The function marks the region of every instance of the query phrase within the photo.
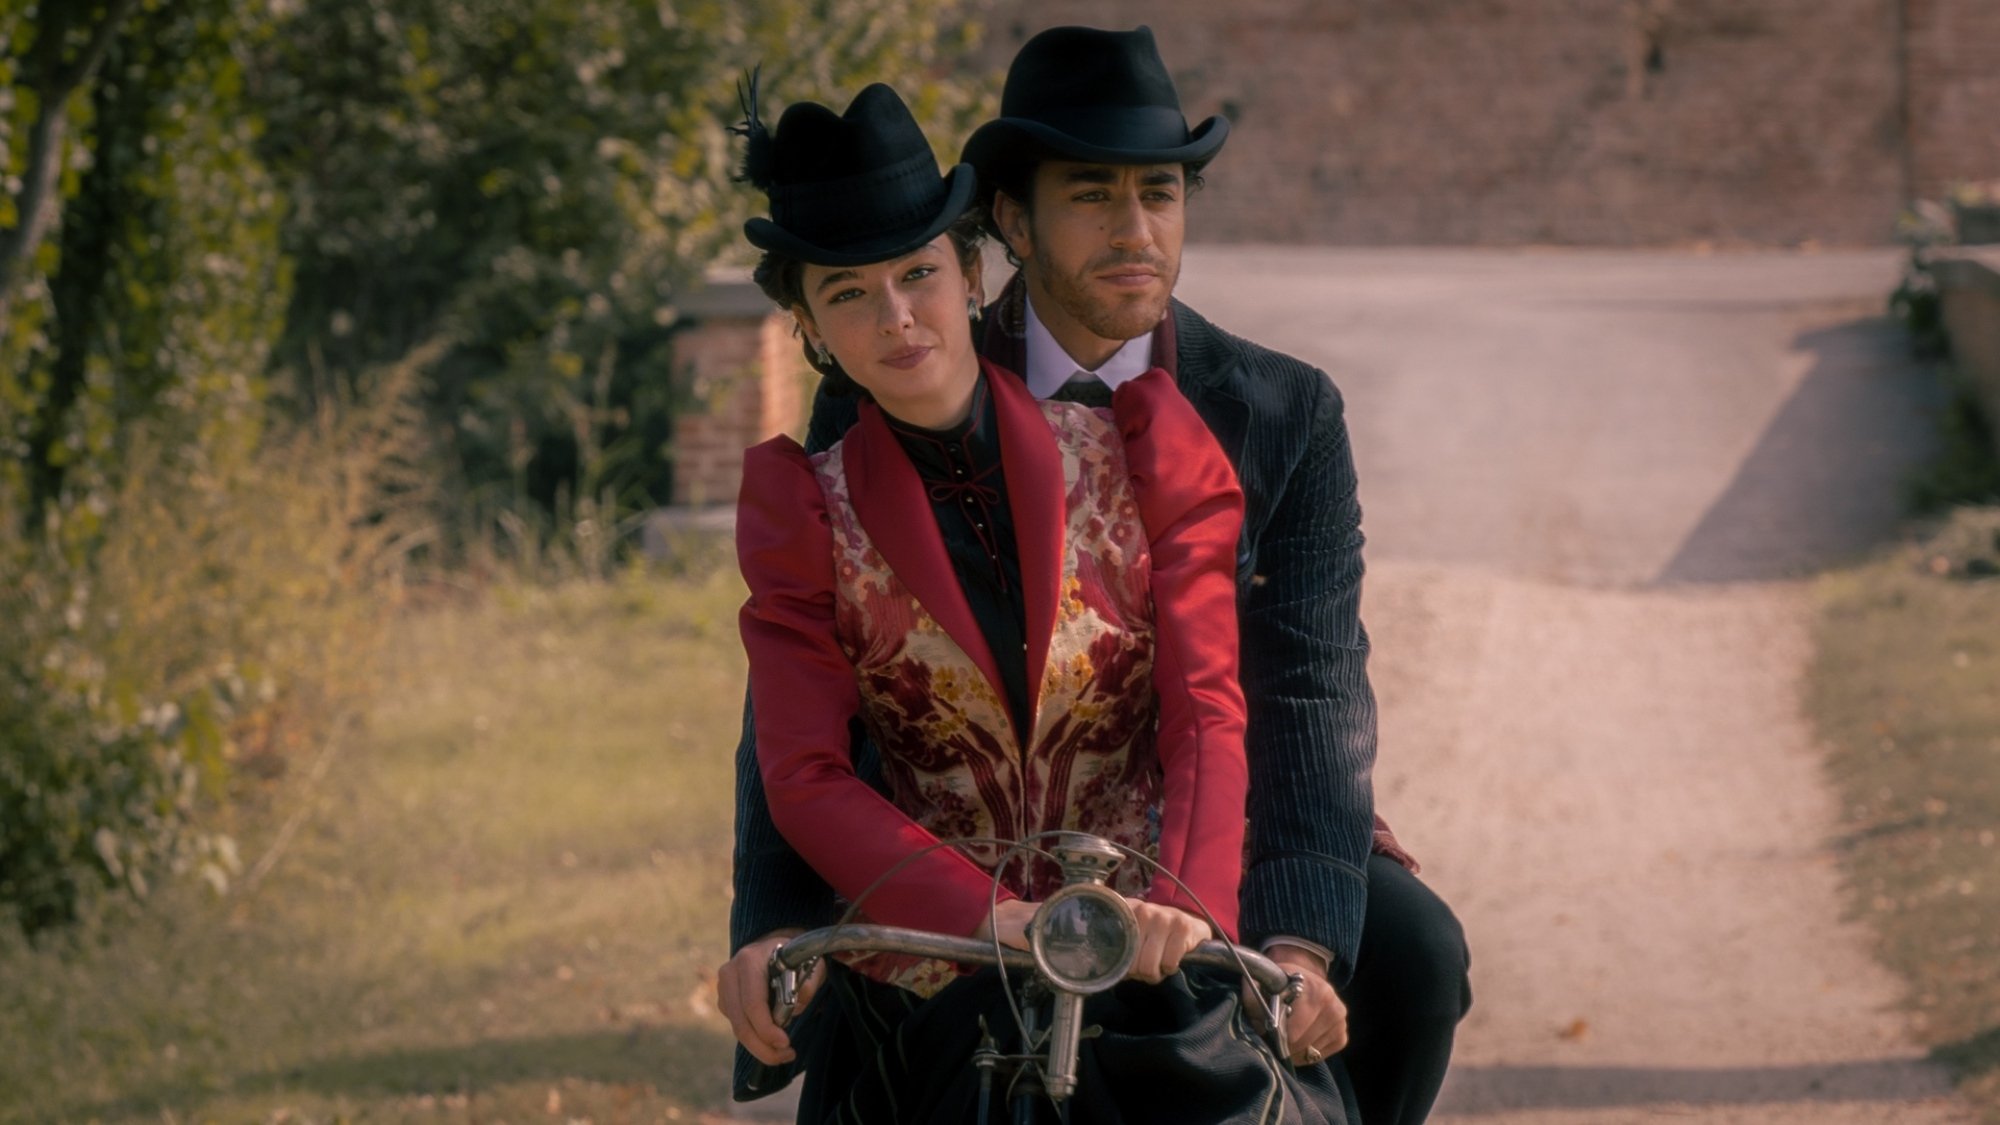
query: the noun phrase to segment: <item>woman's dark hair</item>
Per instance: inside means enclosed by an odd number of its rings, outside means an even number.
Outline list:
[[[769,299],[786,311],[806,304],[803,282],[804,261],[767,250],[753,269],[752,279]],[[956,217],[945,232],[955,248],[961,267],[970,270],[978,268],[982,243],[985,237],[983,210],[975,205]],[[833,358],[822,364],[809,343],[801,342],[807,363],[823,376],[822,391],[830,395],[869,398],[868,393],[845,374]]]

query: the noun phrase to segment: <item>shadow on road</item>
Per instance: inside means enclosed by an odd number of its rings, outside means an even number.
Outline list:
[[[2000,1025],[1995,1025],[1967,1038],[1939,1046],[1934,1052],[1934,1057],[1952,1067],[1965,1077],[1972,1078],[2000,1072]]]
[[[1527,1066],[1476,1066],[1453,1068],[1438,1113],[1471,1116],[1541,1109],[1579,1109],[1678,1105],[1769,1104],[1829,1102],[1905,1102],[1948,1094],[1949,1090],[1938,1069],[1916,1060],[1856,1060],[1815,1065],[1732,1068],[1666,1068]]]
[[[1886,319],[1871,317],[1800,334],[1793,346],[1815,355],[1808,372],[1743,461],[1731,483],[1706,512],[1655,580],[1655,584],[1742,582],[1798,577],[1850,560],[1892,537],[1902,517],[1901,483],[1936,452],[1936,416],[1945,399],[1939,378],[1911,359],[1900,328]]]

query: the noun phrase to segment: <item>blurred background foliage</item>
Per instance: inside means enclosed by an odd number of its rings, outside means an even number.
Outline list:
[[[955,140],[991,101],[996,84],[953,75],[977,31],[953,0],[0,0],[0,583],[0,910],[32,935],[65,925],[107,888],[140,893],[163,872],[197,872],[220,888],[237,866],[228,840],[202,828],[244,770],[321,740],[369,685],[370,653],[411,565],[444,571],[499,541],[535,553],[579,528],[611,529],[670,493],[674,305],[712,265],[742,255],[738,228],[756,200],[731,178],[739,77],[760,62],[766,114],[803,97],[841,104],[868,80],[894,81],[936,139]]]
[[[545,511],[579,501],[628,507],[668,496],[664,450],[673,406],[662,348],[674,329],[673,302],[712,263],[738,250],[753,196],[729,179],[739,155],[725,128],[739,118],[737,79],[761,61],[767,111],[808,96],[842,104],[865,82],[892,76],[941,139],[964,135],[977,94],[934,79],[965,51],[967,27],[947,24],[956,6],[936,0],[645,0],[381,0],[360,4],[300,3],[260,47],[251,83],[266,124],[260,150],[293,208],[283,239],[297,276],[279,347],[280,364],[298,377],[284,392],[307,399],[440,334],[452,343],[427,385],[427,406],[456,456],[460,499],[476,504],[532,499]]]

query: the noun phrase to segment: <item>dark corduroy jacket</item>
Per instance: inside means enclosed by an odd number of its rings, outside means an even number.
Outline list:
[[[1252,946],[1279,934],[1307,939],[1333,952],[1332,979],[1342,983],[1352,970],[1363,918],[1373,822],[1371,775],[1376,743],[1376,707],[1366,670],[1368,643],[1359,615],[1363,541],[1353,462],[1339,392],[1327,375],[1300,361],[1230,335],[1175,300],[1171,320],[1175,380],[1237,469],[1246,505],[1238,568],[1242,684],[1248,708],[1249,852],[1240,894],[1242,939]],[[757,766],[754,732],[746,721],[738,752],[732,950],[782,927],[816,927],[831,922],[832,892],[784,841],[771,821]],[[1005,367],[1020,368],[1019,279],[989,309],[980,351]],[[819,394],[815,400],[805,447],[815,453],[837,441],[859,416],[857,400]],[[753,1098],[778,1088],[789,1076],[764,1069],[739,1048],[735,1094]],[[872,751],[861,745],[856,766],[867,777],[873,769]]]

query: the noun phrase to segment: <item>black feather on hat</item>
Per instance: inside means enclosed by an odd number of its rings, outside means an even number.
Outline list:
[[[747,76],[747,83],[740,79],[737,86],[738,99],[745,116],[744,122],[728,128],[729,133],[747,138],[743,160],[735,179],[740,182],[747,182],[760,189],[768,191],[772,185],[773,165],[773,140],[759,117],[759,81],[761,70],[761,64]]]

